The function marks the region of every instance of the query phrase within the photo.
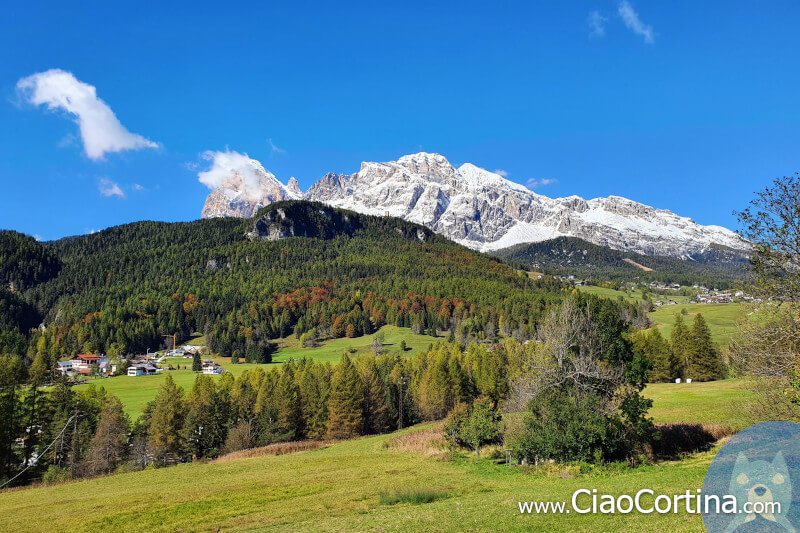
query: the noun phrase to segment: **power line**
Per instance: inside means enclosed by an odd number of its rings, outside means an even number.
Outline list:
[[[22,470],[18,474],[11,478],[0,486],[0,490],[16,479],[21,475],[28,469],[36,464],[38,460],[38,458],[44,456],[60,437],[61,437],[73,418],[76,418],[77,414],[73,414],[66,422],[64,426],[60,432],[45,450],[41,454],[37,456],[35,460],[30,463]]]

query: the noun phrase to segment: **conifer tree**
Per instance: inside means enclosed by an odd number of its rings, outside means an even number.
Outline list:
[[[363,416],[362,405],[363,397],[361,381],[357,371],[347,354],[344,354],[332,377],[329,404],[329,413],[327,437],[331,439],[345,439],[359,435],[363,426]]]
[[[122,463],[127,453],[127,444],[130,431],[130,422],[119,399],[112,395],[108,395],[99,417],[96,431],[90,443],[90,447],[87,456],[87,469],[90,474],[95,475],[111,472]]]
[[[658,328],[653,328],[646,331],[637,332],[632,338],[635,350],[641,353],[651,362],[652,366],[648,378],[650,382],[668,382],[680,376],[680,365],[669,343],[663,336]]]
[[[195,372],[201,372],[202,370],[202,361],[199,352],[195,352],[193,355],[192,371]]]
[[[286,440],[294,440],[302,438],[304,427],[303,422],[301,396],[299,387],[295,379],[295,372],[291,365],[285,365],[282,370],[281,375],[278,379],[275,396],[277,407],[277,415],[278,427],[282,433],[286,435]]]
[[[168,374],[156,397],[150,419],[147,447],[153,455],[157,463],[164,465],[172,461],[178,460],[184,456],[186,445],[184,431],[185,411],[184,390],[176,385],[171,375]]]
[[[377,365],[374,359],[366,361],[363,366],[361,374],[364,392],[363,397],[363,429],[365,434],[377,434],[385,432],[390,427],[389,412],[386,400],[386,391],[382,380],[379,374]]]
[[[685,325],[682,314],[676,314],[670,338],[670,342],[674,356],[677,362],[676,370],[678,375],[675,377],[684,377],[693,378],[687,373],[689,369],[690,350],[692,341],[691,337],[691,333]]]
[[[691,340],[689,364],[691,377],[700,381],[707,381],[717,379],[720,375],[722,371],[722,363],[719,354],[715,345],[711,338],[711,334],[706,322],[702,314],[697,314],[693,322],[691,333]]]
[[[225,400],[217,390],[214,380],[210,376],[198,375],[192,390],[186,401],[188,411],[185,426],[186,437],[189,449],[194,456],[199,458],[216,455],[224,444],[229,410],[225,405]]]

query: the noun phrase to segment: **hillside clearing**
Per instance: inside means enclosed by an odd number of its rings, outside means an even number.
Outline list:
[[[727,346],[737,331],[739,322],[747,317],[750,306],[743,303],[727,303],[725,304],[691,304],[664,306],[656,310],[649,315],[655,327],[659,328],[662,334],[668,338],[671,332],[675,314],[686,310],[685,320],[689,322],[698,314],[702,314],[710,329],[713,340],[722,346]]]
[[[754,423],[749,413],[748,407],[752,393],[746,387],[746,381],[739,379],[725,380],[691,384],[661,383],[649,384],[643,392],[644,396],[653,400],[654,404],[649,413],[656,422],[690,422],[716,424],[727,424],[735,430],[740,430]]]
[[[623,258],[623,262],[624,261],[646,272],[652,272],[655,270],[653,269],[640,264],[629,258]]]

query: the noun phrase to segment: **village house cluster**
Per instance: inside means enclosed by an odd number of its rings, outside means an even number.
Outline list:
[[[81,354],[68,361],[58,361],[58,370],[61,375],[75,378],[104,377],[122,374],[132,377],[155,375],[167,370],[161,366],[169,357],[180,357],[193,360],[195,353],[200,353],[203,347],[186,345],[163,353],[152,353],[130,356],[128,358],[112,361],[106,355],[86,354]],[[202,373],[210,375],[217,375],[223,373],[224,369],[212,359],[203,359],[202,364]]]
[[[115,373],[117,369],[117,363],[110,363],[108,357],[100,355],[88,354],[79,354],[70,361],[58,361],[58,370],[63,376],[78,377],[88,377],[94,375],[105,376]]]

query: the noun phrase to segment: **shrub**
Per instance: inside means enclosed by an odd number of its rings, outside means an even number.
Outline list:
[[[509,444],[515,456],[533,462],[550,459],[561,462],[585,461],[594,462],[623,459],[632,451],[628,441],[631,436],[620,416],[604,414],[599,408],[601,401],[596,395],[588,395],[580,397],[563,390],[538,395],[530,402],[524,417],[525,431],[518,436],[516,441]]]
[[[45,485],[50,485],[64,482],[70,479],[70,474],[69,469],[60,467],[54,464],[49,466],[43,476],[42,481]]]
[[[381,491],[379,498],[381,505],[394,505],[400,503],[409,503],[415,505],[430,503],[436,500],[448,497],[446,492],[428,489],[406,489],[390,494]]]

